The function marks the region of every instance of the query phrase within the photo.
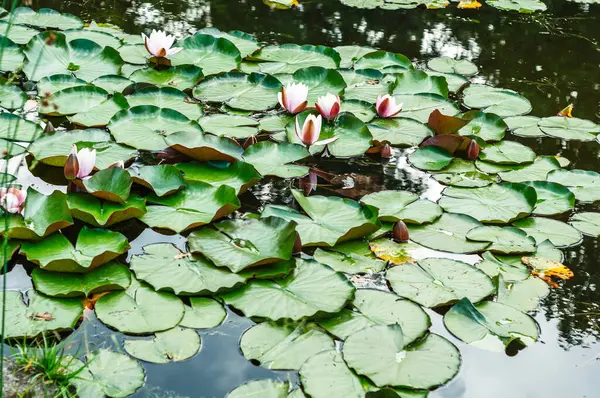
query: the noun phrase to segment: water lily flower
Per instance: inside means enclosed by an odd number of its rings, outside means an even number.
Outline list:
[[[381,94],[377,97],[376,108],[377,114],[381,117],[385,118],[389,118],[394,116],[398,114],[402,109],[402,104],[397,105],[394,97],[387,94],[383,96]]]
[[[295,114],[305,110],[308,104],[308,86],[302,83],[288,83],[288,85],[283,87],[281,91],[278,95],[279,104],[289,112]]]
[[[88,148],[84,148],[78,151],[77,150],[76,145],[73,145],[72,150],[64,166],[64,174],[67,179],[71,180],[77,178],[84,178],[90,175],[94,168],[96,160],[96,150],[91,150]]]
[[[162,31],[152,30],[152,31],[149,37],[142,33],[142,37],[144,40],[145,46],[148,52],[154,56],[160,58],[173,55],[184,49],[179,47],[172,47],[175,41],[175,37],[171,35],[167,35],[166,32]]]
[[[311,145],[325,145],[335,141],[340,137],[333,137],[325,140],[317,141],[321,133],[322,119],[321,115],[316,116],[311,114],[307,116],[301,129],[298,118],[297,116],[296,119],[295,128],[296,134],[303,144],[308,147]]]
[[[316,108],[323,117],[329,119],[336,117],[339,113],[341,108],[341,101],[339,96],[329,93],[325,96],[319,97],[316,104]]]
[[[0,188],[0,204],[4,210],[10,213],[14,214],[19,213],[23,210],[23,206],[26,198],[26,191],[15,188]]]

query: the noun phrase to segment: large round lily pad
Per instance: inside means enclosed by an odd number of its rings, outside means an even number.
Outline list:
[[[566,170],[557,168],[547,174],[547,181],[558,183],[568,188],[575,196],[578,201],[587,202],[593,202],[600,199],[600,174],[592,171],[580,170]]]
[[[238,193],[242,193],[261,179],[260,175],[253,166],[245,162],[238,161],[234,163],[224,162],[200,162],[180,163],[175,165],[183,174],[185,180],[200,181],[210,184],[214,186],[227,185],[233,187]]]
[[[196,120],[200,118],[203,113],[201,105],[197,103],[185,93],[173,87],[147,87],[136,91],[133,94],[126,96],[127,101],[131,107],[142,105],[151,105],[163,108],[167,108],[175,110],[183,114],[191,120]]]
[[[459,74],[465,76],[469,76],[477,74],[478,70],[477,66],[470,61],[463,59],[455,59],[445,56],[434,58],[427,62],[427,67],[435,71],[445,73],[454,73]]]
[[[263,175],[275,175],[282,178],[301,177],[309,173],[309,168],[305,166],[292,164],[291,163],[310,156],[309,152],[304,146],[296,144],[280,143],[276,143],[269,141],[262,141],[247,148],[244,154],[245,161],[254,166],[259,173]]]
[[[165,142],[172,148],[198,161],[224,161],[233,162],[242,159],[243,149],[238,143],[231,139],[208,134],[200,134],[195,131],[178,131],[166,137]]]
[[[463,101],[464,105],[470,108],[477,108],[482,110],[487,113],[492,113],[502,117],[524,115],[530,112],[532,109],[531,103],[526,98],[511,90],[504,89],[478,84],[472,84],[464,90],[464,94]]]
[[[596,237],[600,236],[600,213],[588,212],[576,213],[570,220],[569,223],[575,228],[581,232],[587,235]]]
[[[192,357],[200,350],[201,340],[197,332],[191,329],[187,329],[176,327],[163,332],[158,332],[152,340],[139,340],[126,339],[124,342],[124,348],[127,353],[136,358],[153,363],[166,363],[183,361]]]
[[[132,194],[125,203],[120,203],[105,201],[90,195],[83,193],[70,193],[68,197],[67,203],[73,217],[80,220],[97,227],[108,226],[133,218],[137,218],[146,213],[145,199],[136,194]]]
[[[9,16],[5,17],[11,20],[12,23],[33,26],[40,28],[76,29],[79,29],[83,27],[83,22],[79,18],[69,14],[64,14],[48,8],[42,8],[37,11],[35,11],[27,7],[16,7]]]
[[[525,231],[530,236],[534,238],[536,242],[540,243],[548,239],[554,246],[563,247],[567,247],[578,243],[582,237],[580,232],[571,226],[561,221],[540,217],[528,217],[528,218],[514,222],[513,225]]]
[[[461,360],[458,348],[446,339],[434,334],[427,335],[425,339],[410,346],[405,344],[401,327],[397,325],[377,325],[360,330],[347,338],[343,347],[343,356],[348,365],[358,373],[367,376],[377,387],[390,386],[399,386],[426,389],[444,384],[453,378],[458,372]]]
[[[259,64],[259,70],[263,73],[273,74],[280,73],[293,73],[300,69],[313,66],[334,69],[338,68],[341,60],[340,55],[334,50],[330,48],[322,46],[287,44],[276,46],[268,46],[264,47],[257,53],[252,56],[253,60],[261,61]]]
[[[433,135],[433,131],[426,125],[416,120],[403,117],[398,117],[389,119],[377,118],[371,121],[368,125],[369,130],[372,135],[374,140],[381,143],[386,142],[393,146],[407,147],[411,147],[419,145],[425,139]]]
[[[239,67],[241,60],[240,50],[230,41],[225,38],[220,38],[198,32],[191,36],[186,37],[183,41],[178,42],[176,45],[184,49],[170,58],[173,65],[186,65],[191,64],[200,67],[205,75],[210,75],[222,72],[228,72]]]
[[[161,70],[157,70],[153,68],[144,68],[136,70],[128,76],[130,80],[140,83],[147,83],[159,86],[160,87],[173,87],[182,90],[190,89],[196,85],[202,78],[204,76],[201,69],[193,65],[180,65]]]
[[[387,271],[386,278],[391,285],[393,291],[399,295],[410,299],[426,307],[434,307],[447,305],[455,302],[466,296],[473,302],[479,301],[493,293],[494,287],[490,278],[482,271],[464,262],[441,258],[429,258],[418,261],[418,264],[407,263],[396,266]]]
[[[524,183],[536,189],[537,201],[533,213],[539,215],[555,215],[564,213],[572,210],[575,206],[575,195],[567,188],[561,184],[544,181],[531,181]]]
[[[566,140],[593,141],[600,132],[600,125],[597,124],[589,120],[559,116],[555,116],[551,117],[543,118],[538,123],[539,128],[547,135]]]
[[[528,147],[522,144],[512,141],[500,141],[500,142],[487,146],[480,152],[479,157],[483,161],[501,164],[517,164],[530,163],[535,160],[535,153]]]
[[[302,383],[304,391],[311,397],[316,398],[329,398],[333,397],[356,398],[364,398],[366,393],[359,378],[349,369],[341,354],[335,350],[329,350],[315,355],[307,360],[300,369],[300,379]]]
[[[512,227],[486,226],[481,226],[473,229],[467,233],[466,238],[472,240],[492,243],[487,249],[492,252],[506,254],[529,253],[535,252],[535,240],[520,229]]]
[[[378,259],[374,256],[369,247],[369,243],[365,240],[353,240],[338,244],[330,249],[326,250],[319,248],[315,251],[313,255],[316,261],[329,266],[336,271],[343,272],[351,274],[380,272],[386,266],[386,262]]]

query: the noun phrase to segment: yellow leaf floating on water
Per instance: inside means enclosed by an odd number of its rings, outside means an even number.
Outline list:
[[[290,8],[299,6],[299,4],[298,0],[263,0],[263,3],[268,6],[272,8],[279,9],[290,9]]]
[[[403,244],[399,244],[387,239],[377,239],[377,240],[370,242],[369,246],[371,250],[377,257],[381,259],[397,265],[402,264],[409,262],[411,263],[415,263],[415,260],[409,255],[407,251],[403,246]]]
[[[560,111],[557,115],[560,116],[572,118],[573,117],[572,114],[574,107],[574,105],[573,104],[569,104],[569,105]]]
[[[481,8],[482,4],[476,0],[461,0],[457,6],[458,8],[465,9],[476,9]]]
[[[536,276],[546,282],[550,287],[557,288],[559,284],[552,278],[558,278],[563,280],[567,280],[573,277],[574,275],[573,271],[568,268],[560,262],[536,257],[523,257],[521,260],[523,264],[529,266],[532,270],[532,275]]]

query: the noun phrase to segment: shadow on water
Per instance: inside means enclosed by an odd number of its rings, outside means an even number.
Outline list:
[[[549,6],[548,13],[532,15],[508,13],[484,6],[481,10],[415,10],[403,11],[361,10],[344,6],[336,0],[304,1],[300,8],[292,10],[270,10],[259,0],[223,0],[155,1],[108,0],[70,1],[45,0],[33,3],[33,7],[48,7],[78,15],[87,20],[115,23],[131,34],[159,28],[182,35],[206,26],[214,26],[222,30],[241,30],[269,43],[293,42],[329,45],[368,45],[404,54],[417,62],[441,55],[468,58],[480,67],[480,81],[516,90],[530,99],[536,116],[549,116],[573,102],[576,116],[597,121],[600,117],[600,28],[600,5],[587,6],[560,0],[544,0]],[[590,398],[599,396],[600,351],[598,319],[588,313],[600,313],[600,276],[598,240],[586,237],[581,245],[565,250],[565,262],[575,273],[575,277],[550,293],[534,316],[541,326],[541,341],[513,356],[485,351],[462,343],[450,336],[441,323],[441,316],[433,314],[432,331],[446,336],[459,346],[464,359],[459,376],[448,385],[430,394],[431,398]],[[217,329],[202,332],[202,349],[194,358],[181,363],[165,365],[144,364],[147,374],[147,386],[136,393],[135,397],[166,397],[223,398],[231,389],[248,380],[271,377],[296,381],[295,373],[272,372],[253,365],[240,354],[238,344],[240,334],[253,323],[230,312],[226,322]],[[395,150],[393,158],[386,162],[372,161],[367,157],[350,161],[328,160],[319,162],[318,168],[338,177],[318,188],[317,194],[334,194],[357,198],[367,193],[384,189],[403,189],[437,200],[442,186],[425,174],[406,167],[406,152]],[[538,155],[559,155],[570,160],[572,168],[600,171],[598,143],[564,142],[550,138],[539,139],[510,137],[533,148]],[[290,181],[265,179],[242,198],[245,211],[257,211],[267,203],[291,205]],[[147,230],[136,231],[129,255],[140,253],[143,246],[154,242],[169,242],[183,248],[186,239],[178,235],[167,236]],[[121,340],[121,335],[89,319],[71,338],[75,342],[85,334],[98,344],[113,344],[111,336]]]

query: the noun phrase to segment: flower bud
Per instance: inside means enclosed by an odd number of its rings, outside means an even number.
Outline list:
[[[479,146],[475,140],[471,140],[467,149],[467,157],[469,160],[473,160],[477,159],[478,156],[481,148]]]
[[[77,153],[71,152],[67,159],[67,160],[64,167],[64,175],[67,179],[68,180],[72,180],[76,178],[79,172],[79,162],[77,157]]]
[[[293,248],[293,252],[294,254],[298,254],[301,253],[302,249],[302,245],[300,236],[298,232],[296,232],[296,237]]]
[[[406,225],[403,221],[399,221],[394,225],[393,232],[393,237],[394,241],[399,242],[405,242],[409,240],[409,233],[408,229]]]
[[[381,148],[381,152],[380,153],[382,158],[388,159],[392,157],[392,155],[391,146],[388,144],[383,144],[385,145]]]

